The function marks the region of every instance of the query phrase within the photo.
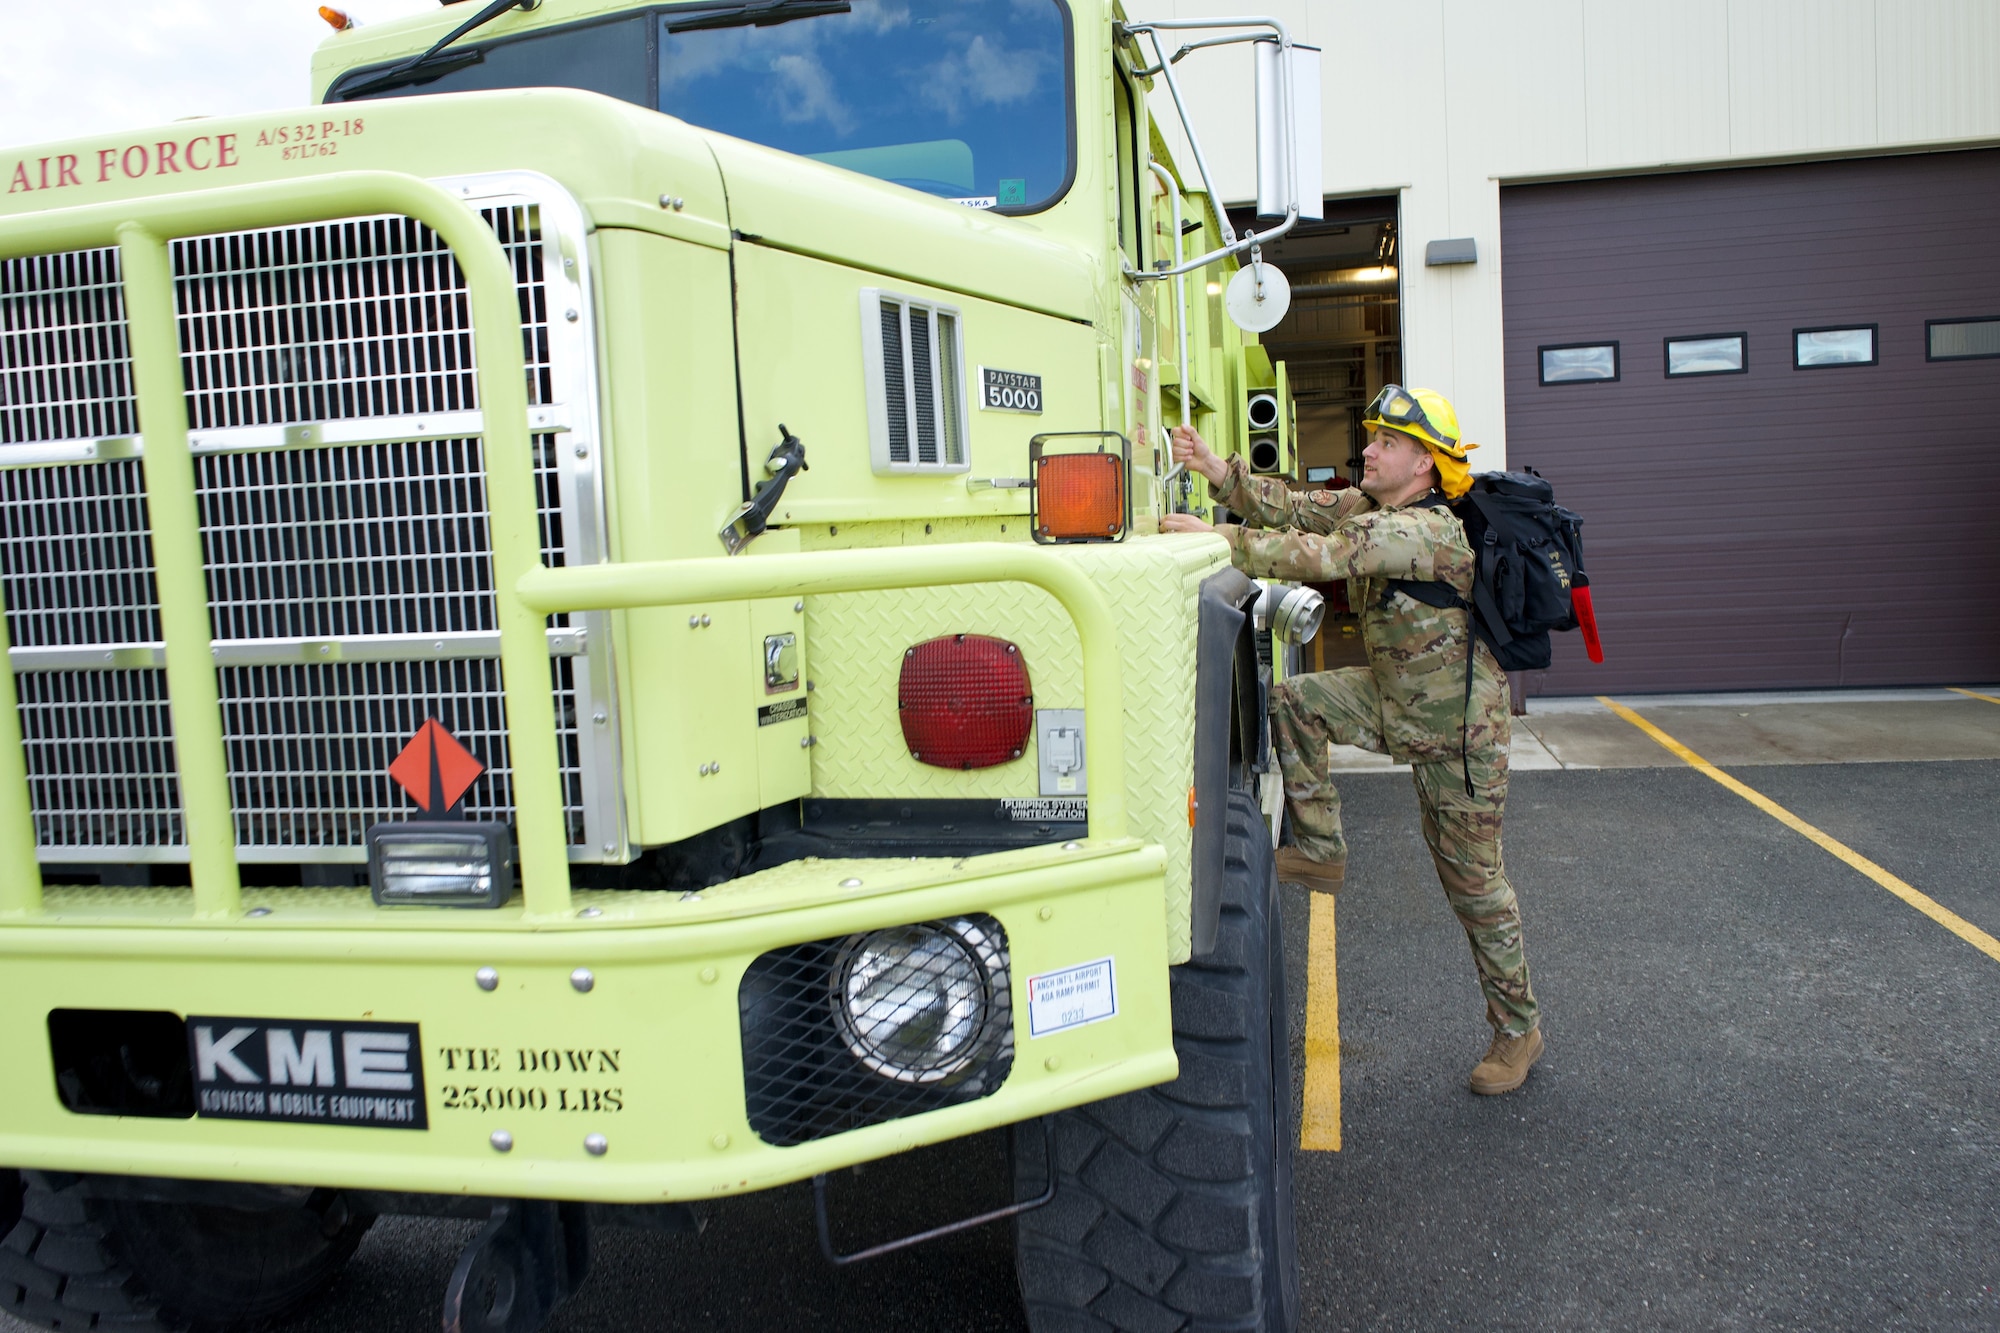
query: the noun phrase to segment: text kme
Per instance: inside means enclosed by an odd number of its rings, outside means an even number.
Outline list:
[[[331,1088],[373,1091],[411,1091],[414,1087],[411,1035],[407,1032],[250,1025],[231,1026],[219,1032],[216,1026],[201,1024],[194,1028],[194,1053],[198,1083],[228,1082],[233,1084]]]

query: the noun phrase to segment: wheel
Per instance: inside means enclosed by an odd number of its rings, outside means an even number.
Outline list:
[[[211,1205],[93,1197],[81,1177],[23,1171],[22,1215],[0,1244],[0,1309],[48,1329],[130,1333],[181,1333],[256,1329],[300,1307],[332,1281],[356,1249],[373,1218],[352,1216],[337,1196],[316,1190],[301,1207],[251,1211]]]
[[[1292,1154],[1295,1142],[1280,915],[1268,828],[1249,793],[1230,794],[1220,930],[1213,956],[1172,970],[1172,1006],[1180,1075],[1174,1082],[1063,1112],[1057,1120],[1058,1183],[1054,1201],[1017,1219],[1017,1273],[1033,1333],[1095,1333],[1102,1330],[1291,1333],[1298,1323],[1298,1266],[1292,1207]],[[1047,1187],[1042,1132],[1037,1123],[1018,1127],[1014,1138],[1017,1197],[1030,1197]]]

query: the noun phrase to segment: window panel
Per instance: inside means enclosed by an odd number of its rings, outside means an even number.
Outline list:
[[[1928,321],[1926,325],[1927,359],[1933,361],[2000,357],[2000,316],[1965,319]]]
[[[1877,363],[1877,325],[1794,330],[1795,348],[1795,368],[1803,369],[1855,365],[1872,365]]]
[[[1747,372],[1747,335],[1740,333],[1730,334],[1715,334],[1665,339],[1665,372],[1668,377],[1684,377]]]
[[[1545,385],[1571,383],[1616,381],[1620,378],[1619,359],[1619,343],[1613,342],[1549,346],[1538,348],[1540,363],[1540,382]]]

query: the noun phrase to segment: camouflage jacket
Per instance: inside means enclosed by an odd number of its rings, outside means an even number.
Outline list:
[[[1379,507],[1358,489],[1293,492],[1280,479],[1251,476],[1242,457],[1232,457],[1227,478],[1213,497],[1245,521],[1216,528],[1230,544],[1234,565],[1251,576],[1299,582],[1348,581],[1349,603],[1360,615],[1367,658],[1380,694],[1385,751],[1398,762],[1456,760],[1460,754],[1462,721],[1468,724],[1464,742],[1475,750],[1509,740],[1508,694],[1504,675],[1489,649],[1472,638],[1468,611],[1433,608],[1387,588],[1390,579],[1439,580],[1468,597],[1476,568],[1461,522],[1447,511],[1436,507]],[[1465,707],[1465,653],[1470,642],[1477,651],[1471,709]]]

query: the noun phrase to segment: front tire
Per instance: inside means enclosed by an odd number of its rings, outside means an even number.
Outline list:
[[[24,1175],[21,1217],[0,1243],[0,1309],[47,1329],[131,1333],[233,1333],[256,1329],[298,1309],[330,1284],[357,1247],[372,1218],[350,1216],[337,1196],[317,1192],[301,1207],[250,1211],[196,1203],[170,1203],[94,1197],[81,1177],[29,1170]]]
[[[1268,828],[1249,793],[1230,793],[1220,928],[1213,956],[1172,969],[1174,1041],[1181,1071],[1176,1081],[1059,1114],[1057,1198],[1017,1220],[1017,1272],[1033,1333],[1101,1333],[1106,1330],[1189,1329],[1198,1333],[1290,1333],[1298,1324],[1298,1266],[1292,1207],[1293,1116],[1281,922]],[[1018,1198],[1040,1193],[1048,1179],[1040,1128],[1032,1123],[1017,1130],[1014,1141]]]

